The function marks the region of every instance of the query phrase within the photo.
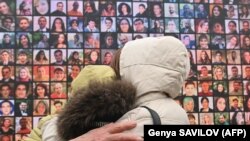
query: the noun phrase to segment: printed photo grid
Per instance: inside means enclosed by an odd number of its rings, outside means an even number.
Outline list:
[[[147,37],[172,36],[180,39],[189,51],[191,67],[188,79],[184,83],[180,96],[175,99],[186,111],[191,124],[208,125],[250,125],[250,9],[249,0],[160,0],[75,0],[0,0],[0,126],[0,140],[18,141],[26,138],[29,133],[38,123],[41,118],[47,115],[59,113],[62,109],[70,96],[71,83],[86,65],[109,65],[117,49],[121,48],[129,41]]]

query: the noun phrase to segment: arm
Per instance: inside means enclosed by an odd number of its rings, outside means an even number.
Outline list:
[[[47,126],[51,123],[55,123],[53,121],[57,119],[56,117],[52,115],[48,115],[48,116],[42,118],[39,122],[38,126],[33,129],[29,135],[30,136],[26,139],[24,140],[27,141],[48,141],[50,140],[45,140],[43,139],[45,135],[47,138],[47,136],[50,136],[52,138],[53,135],[54,137],[55,138],[57,134],[55,134],[55,131],[54,131],[48,135],[46,135],[43,133],[45,132],[44,129],[50,128],[50,127]],[[54,129],[55,125],[51,127],[52,128],[53,128],[52,130]],[[57,139],[53,140],[56,141],[56,140]]]
[[[128,133],[121,133],[121,132],[132,129],[132,128],[136,127],[136,123],[131,121],[127,121],[129,122],[112,123],[104,126],[103,127],[92,130],[85,134],[74,139],[70,140],[71,141],[109,141],[143,141],[143,139],[139,136],[134,135],[136,134]]]

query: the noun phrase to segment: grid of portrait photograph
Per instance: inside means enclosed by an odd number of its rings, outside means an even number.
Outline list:
[[[243,125],[250,124],[250,4],[250,0],[0,0],[0,140],[9,141],[19,141],[26,138],[33,128],[37,126],[42,117],[59,113],[62,109],[70,96],[71,83],[86,65],[109,65],[117,49],[122,48],[128,41],[141,39],[146,37],[173,36],[180,39],[189,51],[191,67],[189,78],[184,82],[180,97],[175,99],[186,112],[191,124],[204,125]]]

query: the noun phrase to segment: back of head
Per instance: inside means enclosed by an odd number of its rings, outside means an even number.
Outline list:
[[[160,92],[167,93],[170,97],[174,98],[178,95],[181,88],[182,84],[187,77],[190,69],[189,58],[187,50],[182,42],[178,39],[174,37],[168,36],[164,36],[162,37],[150,37],[132,41],[128,42],[122,49],[120,56],[120,71],[121,79],[131,82],[136,88],[137,92],[137,97],[143,96],[150,92]]]

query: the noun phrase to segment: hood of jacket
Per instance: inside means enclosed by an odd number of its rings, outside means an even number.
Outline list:
[[[135,99],[135,95],[136,91],[132,84],[125,81],[118,80],[108,81],[99,81],[91,80],[86,87],[79,88],[76,92],[75,90],[74,96],[71,97],[61,113],[59,114],[57,124],[57,130],[59,137],[65,140],[69,140],[77,137],[87,132],[92,129],[102,126],[110,122],[114,122],[120,118],[123,115],[134,107]]]
[[[178,39],[174,37],[170,36],[164,36],[162,37],[150,37],[132,41],[128,42],[123,48],[121,52],[120,59],[120,71],[121,79],[132,83],[136,88],[137,93],[136,96],[138,99],[137,104],[155,99],[157,99],[157,96],[153,96],[148,93],[155,92],[166,93],[173,98],[179,95],[182,85],[184,81],[187,77],[190,69],[190,65],[189,58],[187,50],[182,42]]]
[[[74,96],[75,92],[82,88],[88,86],[89,82],[92,80],[103,82],[111,81],[115,79],[116,77],[114,70],[109,66],[105,65],[87,65],[89,66],[85,66],[74,80],[72,81],[71,86],[72,90],[71,91],[71,95],[69,96]]]

